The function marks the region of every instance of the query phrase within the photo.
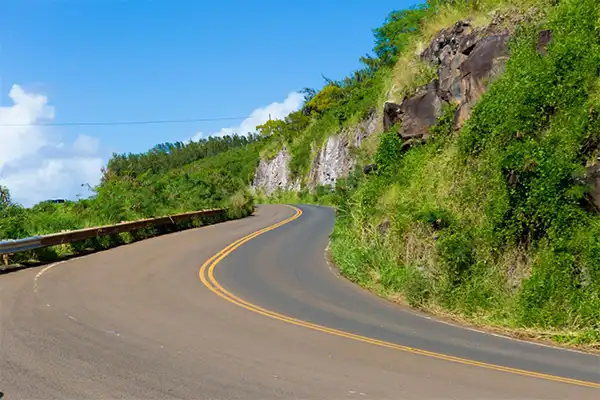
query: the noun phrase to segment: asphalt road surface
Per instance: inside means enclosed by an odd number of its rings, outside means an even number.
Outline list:
[[[334,219],[333,209],[300,205],[301,211],[283,205],[262,206],[249,218],[158,237],[54,265],[0,275],[0,391],[6,399],[334,399],[600,399],[600,357],[493,336],[428,319],[377,298],[339,277],[323,258]]]

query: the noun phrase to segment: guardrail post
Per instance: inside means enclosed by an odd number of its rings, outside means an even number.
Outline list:
[[[8,266],[9,264],[9,259],[8,254],[4,254],[3,257],[3,262],[5,266]]]

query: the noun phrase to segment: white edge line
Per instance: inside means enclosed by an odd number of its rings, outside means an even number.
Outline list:
[[[57,262],[49,265],[45,267],[37,273],[34,279],[33,285],[33,289],[36,294],[38,293],[38,280],[44,273],[52,268],[61,264],[67,261],[68,260],[64,260],[64,261]]]

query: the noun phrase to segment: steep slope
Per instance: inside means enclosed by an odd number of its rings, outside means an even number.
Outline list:
[[[422,309],[489,326],[573,344],[596,345],[600,340],[600,248],[596,238],[600,230],[598,109],[599,5],[593,0],[556,2],[536,1],[429,2],[426,7],[393,14],[381,30],[390,33],[390,23],[401,21],[402,29],[394,32],[393,62],[378,66],[368,106],[337,123],[322,122],[330,128],[316,134],[307,129],[288,143],[281,173],[292,185],[274,185],[270,192],[272,201],[333,201],[339,212],[332,244],[333,258],[347,277],[386,296]],[[345,134],[360,126],[372,126],[361,145]],[[338,114],[335,105],[318,117],[324,120]],[[306,104],[333,91],[330,83]],[[296,193],[286,195],[274,189],[295,189]],[[261,188],[261,176],[255,175],[254,187]],[[317,188],[322,196],[309,195],[308,190]],[[335,192],[329,193],[319,185],[331,185]],[[262,160],[263,172],[268,171],[269,160]]]
[[[439,66],[437,79],[400,104],[385,104],[386,129],[375,157],[379,170],[342,194],[338,221],[332,247],[334,258],[349,278],[416,307],[464,318],[482,325],[494,325],[518,330],[535,328],[535,335],[575,344],[600,342],[600,249],[597,239],[600,227],[594,185],[598,140],[597,96],[599,40],[597,26],[599,7],[595,1],[562,1],[544,17],[518,19],[518,29],[498,31],[496,22],[479,31],[483,38],[474,43],[472,27],[462,22],[441,33],[420,57]]]

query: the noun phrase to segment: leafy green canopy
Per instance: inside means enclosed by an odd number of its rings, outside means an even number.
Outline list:
[[[198,141],[167,143],[159,144],[145,153],[133,154],[113,154],[107,165],[106,172],[110,175],[119,177],[126,176],[135,177],[149,171],[156,174],[186,165],[204,158],[214,156],[230,149],[242,147],[260,140],[259,136],[255,134],[249,134],[245,136],[236,134],[220,137],[213,136],[206,138],[202,138]]]

